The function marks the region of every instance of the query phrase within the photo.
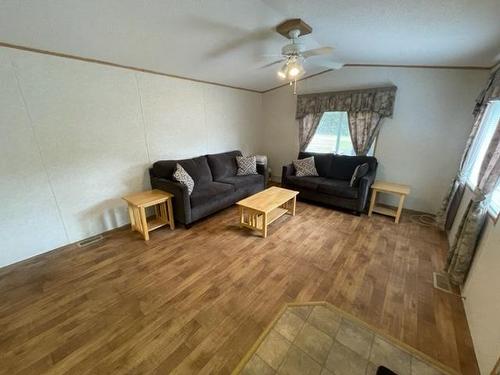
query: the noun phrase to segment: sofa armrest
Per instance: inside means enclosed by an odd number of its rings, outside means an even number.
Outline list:
[[[268,183],[268,179],[267,166],[266,164],[257,163],[256,165],[257,173],[263,176],[264,176],[264,188],[266,187]]]
[[[358,209],[359,212],[364,211],[370,194],[370,186],[374,183],[376,175],[376,170],[373,170],[361,178],[360,177],[359,185],[358,190],[359,188]]]
[[[289,164],[282,167],[282,177],[281,182],[282,186],[285,186],[287,181],[287,179],[289,176],[293,176],[295,174],[295,170],[293,164]]]
[[[157,189],[165,191],[170,193],[174,195],[173,202],[174,215],[174,219],[184,224],[188,224],[191,223],[191,207],[189,193],[186,185],[166,179],[162,178],[155,177],[151,177],[151,185],[153,189]]]

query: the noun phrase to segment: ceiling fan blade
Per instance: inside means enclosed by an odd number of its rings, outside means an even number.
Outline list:
[[[269,39],[274,37],[275,31],[271,28],[265,27],[258,29],[248,30],[212,21],[205,21],[202,25],[209,31],[214,30],[219,33],[225,34],[225,41],[208,53],[207,57],[212,58],[217,58],[228,53],[230,53],[237,49],[253,44],[256,45]]]
[[[314,56],[331,54],[333,52],[333,48],[331,47],[320,47],[322,48],[318,48],[305,51],[302,54],[303,57],[306,58]]]
[[[312,65],[324,67],[330,69],[337,70],[343,67],[345,63],[323,59],[315,59],[310,61]]]
[[[258,69],[264,69],[268,67],[272,66],[276,64],[278,64],[285,61],[286,59],[283,58],[278,60],[262,66]]]

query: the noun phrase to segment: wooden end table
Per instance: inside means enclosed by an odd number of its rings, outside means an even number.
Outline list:
[[[298,192],[278,187],[272,187],[239,201],[236,203],[239,207],[240,217],[240,227],[243,227],[254,230],[259,231],[265,239],[267,236],[267,230],[269,225],[283,215],[287,213],[293,216],[295,215],[296,199]]]
[[[149,232],[166,225],[170,226],[171,230],[175,229],[172,205],[172,201],[173,195],[164,191],[155,189],[148,191],[132,194],[122,198],[128,203],[128,208],[132,230],[141,233],[145,240],[149,241]],[[145,210],[146,208],[154,206],[155,212],[154,218],[148,221],[147,219]]]
[[[372,216],[372,212],[380,213],[381,214],[395,217],[395,224],[399,223],[400,217],[402,211],[405,198],[410,192],[410,186],[406,185],[397,184],[389,182],[381,181],[375,181],[373,185],[371,186],[372,190],[372,195],[369,210],[368,216]],[[392,194],[399,196],[399,201],[398,208],[395,210],[388,207],[376,205],[376,197],[379,192],[387,193]]]

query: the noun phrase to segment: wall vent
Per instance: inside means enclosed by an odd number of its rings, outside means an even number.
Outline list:
[[[77,243],[77,246],[80,247],[84,247],[92,245],[103,240],[105,238],[101,235],[97,235],[83,240]]]
[[[442,272],[434,272],[433,275],[433,283],[435,288],[442,291],[449,293],[454,294],[452,288],[449,278],[447,274]]]

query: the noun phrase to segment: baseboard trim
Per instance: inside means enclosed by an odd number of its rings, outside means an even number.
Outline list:
[[[81,249],[85,249],[85,247],[89,247],[93,244],[89,244],[88,246],[79,246],[78,244],[90,239],[97,237],[104,237],[98,241],[99,245],[102,241],[106,240],[106,236],[112,233],[123,230],[130,230],[130,223],[123,225],[91,236],[53,249],[37,254],[25,259],[0,267],[0,277],[4,276],[11,271],[11,268],[22,266],[26,264],[32,263],[36,263],[44,257],[50,256],[54,252],[64,250],[75,249],[73,250]]]

